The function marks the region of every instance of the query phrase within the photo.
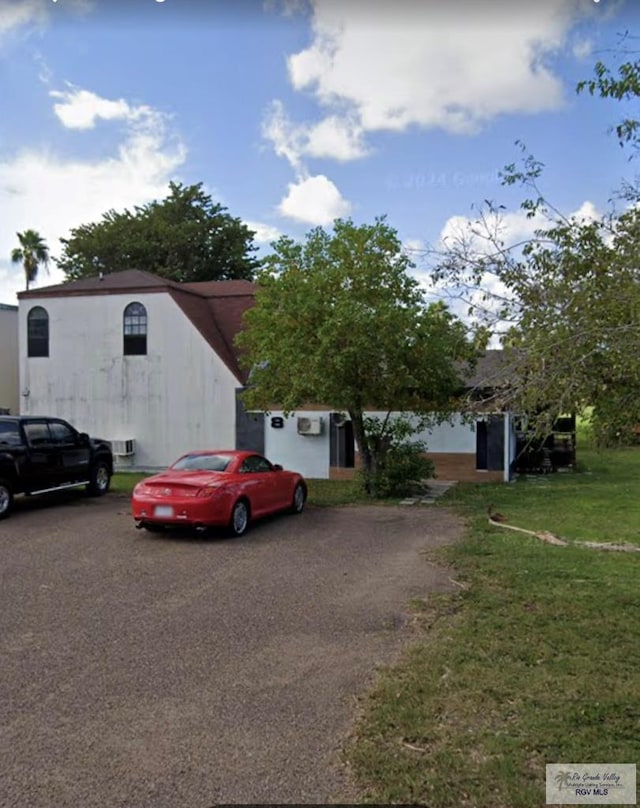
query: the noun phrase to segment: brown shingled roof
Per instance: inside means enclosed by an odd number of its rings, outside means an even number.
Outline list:
[[[168,293],[209,344],[240,382],[244,382],[246,375],[239,366],[239,353],[234,344],[235,335],[241,330],[243,313],[254,304],[255,284],[245,280],[235,280],[177,283],[141,270],[126,270],[77,280],[67,283],[22,292],[17,295],[21,299],[130,293]]]
[[[502,349],[488,349],[478,359],[474,367],[471,371],[464,374],[464,384],[469,389],[494,389],[505,386],[512,380],[513,372],[509,358]]]
[[[239,367],[239,352],[234,343],[235,336],[242,330],[242,319],[244,314],[254,303],[255,286],[249,281],[221,281],[202,283],[207,288],[202,296],[194,288],[199,284],[188,284],[192,289],[173,288],[169,292],[171,296],[209,344],[242,383],[246,381],[246,373]],[[234,287],[235,284],[243,284],[239,287]]]
[[[25,291],[18,293],[18,299],[65,296],[92,294],[111,294],[126,291],[164,291],[169,287],[178,285],[173,282],[142,270],[127,270],[120,272],[105,273],[102,277],[98,276],[88,277],[65,283]]]

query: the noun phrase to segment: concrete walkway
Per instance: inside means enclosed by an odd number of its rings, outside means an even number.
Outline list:
[[[436,500],[443,495],[452,487],[457,485],[457,481],[435,480],[429,482],[427,488],[427,492],[418,496],[407,498],[401,501],[400,504],[405,506],[412,505],[428,505],[435,504]]]

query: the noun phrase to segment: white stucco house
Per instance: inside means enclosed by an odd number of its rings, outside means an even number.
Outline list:
[[[19,382],[18,311],[18,306],[4,304],[0,304],[0,412],[15,414],[19,412]]]
[[[19,293],[20,413],[64,417],[79,429],[112,441],[118,465],[141,469],[162,469],[183,453],[198,448],[242,448],[262,452],[273,461],[312,478],[349,477],[358,463],[350,422],[327,406],[311,405],[285,419],[283,412],[246,413],[237,395],[246,381],[234,344],[245,311],[253,304],[254,286],[248,280],[177,284],[145,272],[130,270]],[[515,448],[513,424],[508,412],[468,419],[458,417],[418,437],[426,441],[440,478],[483,481],[509,479]]]
[[[480,415],[470,420],[458,414],[448,421],[416,434],[413,439],[427,443],[429,456],[435,464],[436,476],[441,479],[474,482],[510,481],[513,477],[513,465],[516,449],[516,436],[513,417],[507,412],[497,414]],[[309,408],[298,412],[286,419],[281,411],[270,412],[265,419],[265,454],[287,468],[295,468],[311,478],[348,478],[353,476],[358,463],[351,424],[343,415],[326,408]],[[387,413],[369,412],[383,418]]]
[[[19,318],[21,414],[47,414],[67,419],[79,429],[112,441],[120,465],[154,469],[166,466],[184,452],[199,447],[233,447],[236,442],[236,389],[243,384],[232,340],[240,327],[242,314],[253,301],[253,285],[247,281],[177,284],[142,271],[124,271],[19,293]]]

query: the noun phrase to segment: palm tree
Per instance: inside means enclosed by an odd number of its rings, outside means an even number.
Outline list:
[[[558,784],[559,790],[562,790],[563,787],[569,787],[572,777],[572,773],[567,771],[560,771],[554,778]]]
[[[17,234],[20,246],[13,249],[11,253],[11,261],[15,264],[21,263],[24,269],[26,281],[26,289],[29,290],[29,284],[35,280],[41,265],[48,269],[49,255],[49,250],[47,245],[40,234],[34,230],[29,229]]]

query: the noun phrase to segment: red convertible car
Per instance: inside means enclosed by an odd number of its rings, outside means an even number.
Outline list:
[[[134,487],[132,499],[132,512],[138,528],[156,531],[168,526],[185,525],[201,530],[214,526],[227,527],[233,536],[243,535],[252,519],[287,509],[298,514],[304,509],[307,493],[306,481],[300,474],[283,470],[281,466],[272,464],[264,456],[248,451],[196,451],[182,456],[168,470],[145,479]]]

